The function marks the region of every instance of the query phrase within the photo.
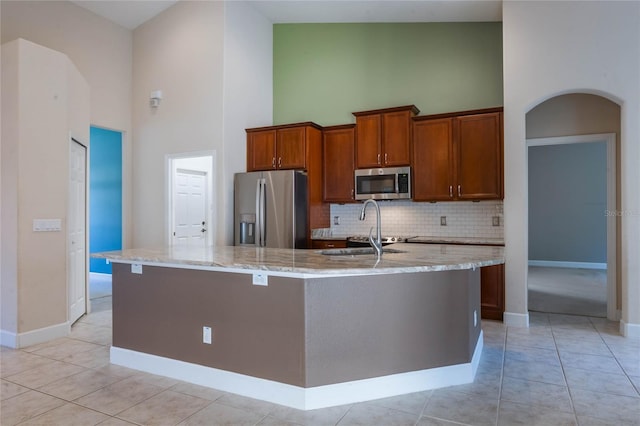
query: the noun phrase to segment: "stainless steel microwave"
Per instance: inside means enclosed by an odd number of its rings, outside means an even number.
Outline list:
[[[385,168],[361,169],[355,170],[355,199],[358,200],[374,199],[378,200],[411,199],[411,172],[410,167],[395,167],[393,168]]]

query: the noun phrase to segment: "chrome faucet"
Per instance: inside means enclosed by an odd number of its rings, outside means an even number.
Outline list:
[[[382,254],[381,229],[381,224],[380,209],[378,204],[374,199],[369,199],[364,202],[360,215],[359,219],[364,221],[366,208],[369,203],[373,204],[376,210],[376,235],[375,240],[372,235],[373,227],[370,229],[369,236],[369,240],[370,244],[374,250],[378,258],[380,258]]]

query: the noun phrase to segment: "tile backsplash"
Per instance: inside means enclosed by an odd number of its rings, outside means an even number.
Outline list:
[[[381,212],[382,230],[383,236],[390,236],[469,237],[503,238],[504,234],[503,219],[503,201],[421,203],[408,201],[394,201],[379,202]],[[375,226],[375,210],[372,205],[367,207],[366,218],[363,222],[358,219],[363,204],[332,204],[330,209],[331,213],[331,224],[330,233],[335,236],[368,235],[370,228]],[[441,217],[446,217],[446,226],[441,226]],[[494,217],[499,217],[499,226],[494,226]],[[339,224],[335,224],[336,219]]]

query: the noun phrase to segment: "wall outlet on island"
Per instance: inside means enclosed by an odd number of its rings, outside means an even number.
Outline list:
[[[208,344],[212,344],[212,331],[211,327],[205,326],[203,328],[203,343]]]
[[[339,225],[340,223],[340,216],[334,216],[333,219],[333,224],[335,225]]]
[[[500,217],[498,216],[493,216],[492,219],[492,225],[495,226],[500,226]]]
[[[440,216],[440,225],[443,226],[447,226],[447,220],[446,216]]]

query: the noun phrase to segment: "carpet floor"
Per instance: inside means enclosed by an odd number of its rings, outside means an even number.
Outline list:
[[[606,317],[607,311],[607,277],[606,270],[583,269],[530,266],[528,278],[528,307],[530,311],[591,316],[596,317]]]

